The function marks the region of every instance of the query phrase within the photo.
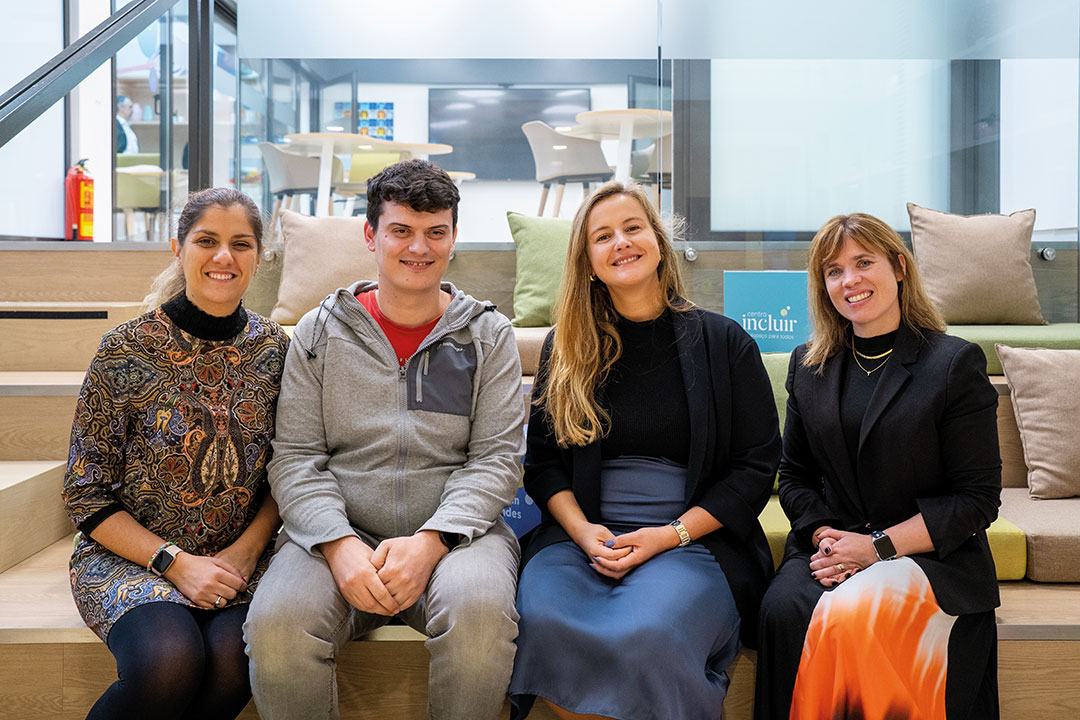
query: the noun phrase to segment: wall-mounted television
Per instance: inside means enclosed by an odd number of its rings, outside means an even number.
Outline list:
[[[452,154],[432,157],[433,161],[446,170],[461,170],[475,173],[478,180],[535,180],[535,169],[530,148],[521,127],[526,121],[541,120],[553,127],[575,125],[577,113],[591,109],[591,96],[589,88],[433,88],[429,90],[429,141],[450,144],[454,149]]]

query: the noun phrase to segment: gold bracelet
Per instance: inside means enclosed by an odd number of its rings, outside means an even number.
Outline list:
[[[676,531],[679,537],[679,543],[678,547],[684,547],[692,543],[692,538],[682,522],[677,519],[669,523]]]

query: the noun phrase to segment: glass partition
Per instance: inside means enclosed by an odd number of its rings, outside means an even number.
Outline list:
[[[177,5],[120,50],[115,57],[115,86],[114,236],[117,241],[166,241],[169,235],[170,212],[175,200],[187,195],[189,155],[188,130],[188,31],[186,6]]]
[[[418,1],[402,0],[397,10],[411,16],[410,43],[376,33],[357,44],[351,32],[375,5],[317,0],[301,9],[286,0],[253,3],[241,0],[239,50],[249,63],[289,61],[303,68],[312,92],[293,96],[297,108],[314,107],[311,130],[387,138],[458,173],[462,194],[460,242],[509,245],[506,211],[571,218],[586,191],[607,176],[630,177],[649,185],[659,206],[688,220],[683,260],[696,302],[723,311],[725,271],[805,269],[807,244],[819,226],[834,214],[857,211],[874,213],[909,238],[906,202],[958,214],[1006,213],[1034,206],[1037,211],[1031,258],[1045,316],[1052,321],[1077,320],[1078,68],[1079,9],[1068,0],[926,0],[815,4],[783,0],[765,5],[722,0],[639,0],[585,4],[554,0],[552,12],[539,17],[514,4],[460,3],[454,12],[433,12]],[[653,128],[620,140],[619,125],[604,127],[587,116],[646,109],[654,112]],[[363,157],[389,148],[357,140],[353,148],[334,148],[350,180],[362,181]],[[336,23],[308,34],[298,15],[332,13]],[[532,122],[547,135],[547,157],[538,155],[522,127]],[[581,164],[560,177],[549,162],[557,154]],[[334,212],[361,211],[362,191],[351,203],[340,196]],[[563,5],[574,12],[576,23],[555,22]],[[300,144],[289,150],[319,157],[319,147]]]

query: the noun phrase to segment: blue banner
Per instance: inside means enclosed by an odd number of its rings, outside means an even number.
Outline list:
[[[519,488],[511,504],[502,511],[504,519],[519,538],[539,524],[541,518],[540,510],[533,500],[527,494],[523,488]]]
[[[724,271],[724,314],[736,321],[755,339],[761,352],[789,352],[809,339],[810,329],[807,308],[807,271]]]

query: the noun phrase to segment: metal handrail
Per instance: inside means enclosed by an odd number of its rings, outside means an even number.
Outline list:
[[[30,74],[0,97],[0,148],[74,88],[180,0],[133,0]]]

